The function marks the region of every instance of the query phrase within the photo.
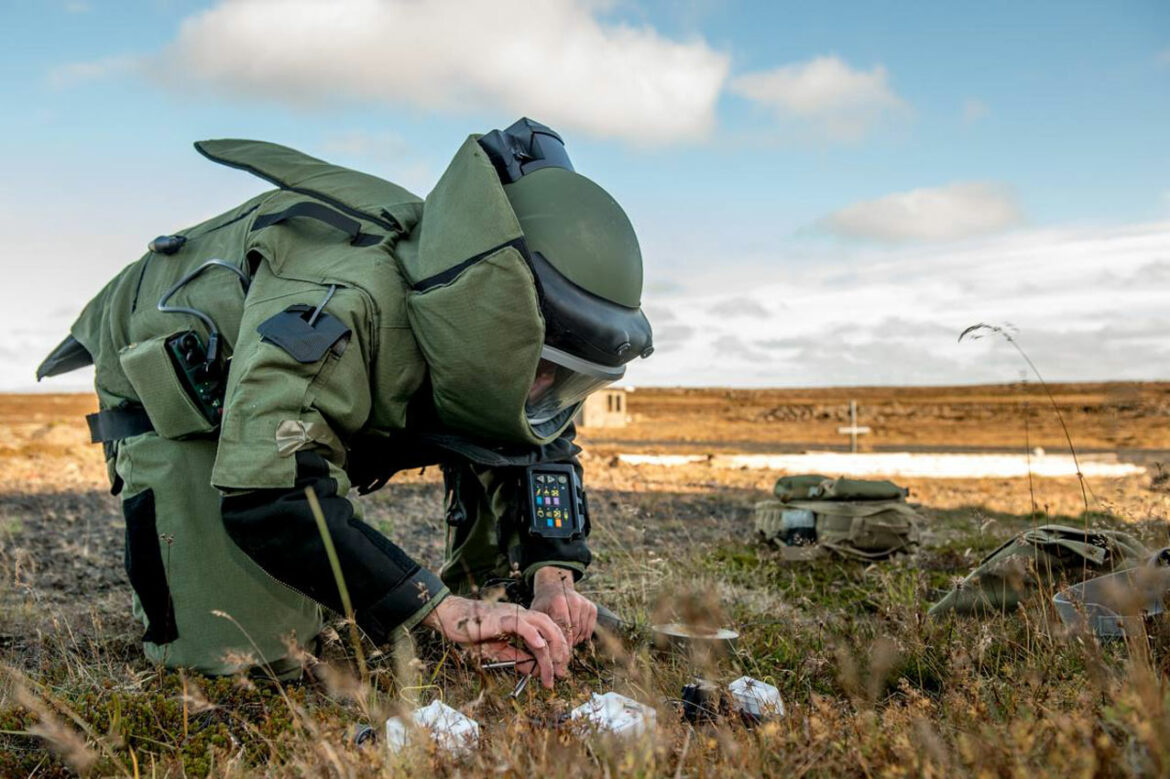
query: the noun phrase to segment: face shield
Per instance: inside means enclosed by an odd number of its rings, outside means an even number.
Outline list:
[[[590,394],[622,378],[625,372],[624,366],[613,367],[591,362],[546,344],[542,349],[541,356],[525,407],[525,413],[529,423],[535,428],[561,418],[564,413],[574,409]]]

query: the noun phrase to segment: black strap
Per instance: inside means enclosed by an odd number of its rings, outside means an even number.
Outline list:
[[[260,215],[254,221],[252,227],[253,231],[283,222],[291,218],[302,217],[314,219],[320,221],[346,233],[350,238],[351,245],[362,247],[375,245],[384,240],[382,236],[362,233],[360,222],[319,203],[308,201],[301,201],[278,213]]]
[[[484,251],[446,270],[413,284],[413,290],[421,292],[448,283],[456,278],[467,268],[507,248],[512,247],[517,249],[521,255],[526,257],[528,252],[524,238],[517,238]]]
[[[106,443],[153,431],[154,427],[142,406],[124,406],[97,412],[86,416],[91,435],[91,443]]]
[[[495,468],[567,461],[582,451],[574,442],[575,428],[571,425],[554,442],[541,446],[515,445],[489,445],[483,442],[479,443],[458,435],[443,433],[424,433],[404,434],[392,440],[374,436],[358,437],[351,440],[347,471],[352,483],[362,495],[381,489],[396,473],[451,461],[468,462]]]

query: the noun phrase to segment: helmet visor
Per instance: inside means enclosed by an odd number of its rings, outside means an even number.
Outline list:
[[[566,410],[580,403],[591,393],[622,378],[625,372],[624,366],[615,367],[605,366],[585,360],[546,344],[542,349],[541,356],[527,400],[525,410],[528,421],[534,427],[557,418]]]

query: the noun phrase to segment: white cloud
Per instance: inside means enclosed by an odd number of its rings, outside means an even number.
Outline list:
[[[990,110],[987,104],[980,100],[973,98],[968,98],[963,102],[962,113],[964,124],[973,124],[988,115]]]
[[[1023,230],[952,245],[838,245],[821,257],[811,257],[798,245],[770,245],[763,254],[711,263],[709,251],[669,223],[678,243],[653,250],[671,261],[667,279],[679,283],[645,290],[644,303],[655,329],[656,354],[632,364],[626,377],[635,384],[706,384],[776,386],[997,382],[1017,380],[1021,366],[1012,350],[994,339],[956,344],[961,329],[977,322],[1015,323],[1022,344],[1049,380],[1170,379],[1170,222],[1115,228]],[[61,339],[83,305],[124,264],[138,257],[150,236],[205,218],[261,189],[246,175],[223,177],[212,169],[214,185],[175,192],[176,199],[134,200],[143,187],[133,181],[100,203],[87,204],[83,187],[65,185],[63,210],[74,216],[67,223],[25,201],[0,199],[0,230],[6,255],[14,258],[7,280],[10,301],[0,312],[0,329],[9,334],[0,358],[0,390],[30,390],[36,365]],[[81,370],[38,385],[43,391],[85,390],[93,377]],[[207,164],[197,158],[174,174],[176,180],[191,181]],[[728,317],[723,306],[731,299],[740,310],[766,311],[767,317]],[[677,268],[699,268],[685,276]]]
[[[324,151],[331,154],[338,153],[358,156],[401,157],[411,153],[410,147],[402,137],[393,132],[370,132],[362,130],[352,130],[335,133],[324,138],[322,145]]]
[[[1021,223],[1023,218],[1019,207],[1009,190],[1001,184],[977,181],[952,183],[941,187],[916,189],[854,204],[831,214],[821,220],[821,227],[839,236],[893,243],[919,241],[944,241],[961,239],[1001,231]]]
[[[328,135],[322,140],[321,151],[332,162],[377,174],[381,168],[388,171],[387,176],[407,190],[425,195],[433,186],[442,168],[431,164],[427,154],[422,150],[413,148],[400,136],[391,132],[370,132],[363,130],[349,130]]]
[[[771,314],[771,310],[751,298],[741,297],[733,297],[719,301],[711,307],[710,313],[723,317],[768,318]]]
[[[66,88],[130,72],[138,68],[141,60],[133,56],[117,55],[86,62],[67,63],[53,68],[48,75],[48,83],[55,88]]]
[[[470,0],[289,0],[222,0],[215,6],[184,19],[176,39],[142,64],[143,71],[181,90],[200,85],[227,96],[271,99],[306,108],[326,106],[337,101],[368,101],[456,113],[480,110],[528,115],[557,127],[649,145],[701,139],[715,126],[715,105],[727,75],[730,59],[701,40],[675,41],[648,27],[606,22],[599,17],[604,5],[590,0],[499,0],[488,5]]]
[[[786,65],[771,70],[744,74],[733,79],[730,86],[733,92],[773,110],[782,122],[794,120],[811,124],[814,129],[833,140],[854,141],[864,136],[881,120],[905,109],[905,102],[892,90],[885,67],[878,64],[868,71],[852,68],[837,56],[820,56],[805,62]]]
[[[1014,323],[1019,341],[1049,381],[1170,379],[1170,308],[1170,222],[1110,229],[1090,228],[1022,231],[950,247],[859,248],[840,253],[836,260],[801,265],[779,260],[791,253],[779,250],[769,269],[723,275],[723,283],[705,280],[700,293],[645,296],[655,309],[668,309],[686,328],[664,325],[667,348],[631,365],[626,378],[635,384],[769,386],[948,384],[1015,381],[1026,367],[1008,345],[996,339],[957,343],[959,332],[975,322]],[[772,312],[768,319],[729,319],[712,310],[730,295],[749,299]],[[783,311],[772,303],[783,299]]]

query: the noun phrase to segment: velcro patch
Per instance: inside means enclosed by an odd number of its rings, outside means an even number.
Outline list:
[[[320,313],[313,324],[308,324],[315,308],[299,303],[266,320],[256,328],[264,341],[278,346],[300,363],[307,364],[317,362],[336,344],[352,332],[341,320],[325,312]]]

